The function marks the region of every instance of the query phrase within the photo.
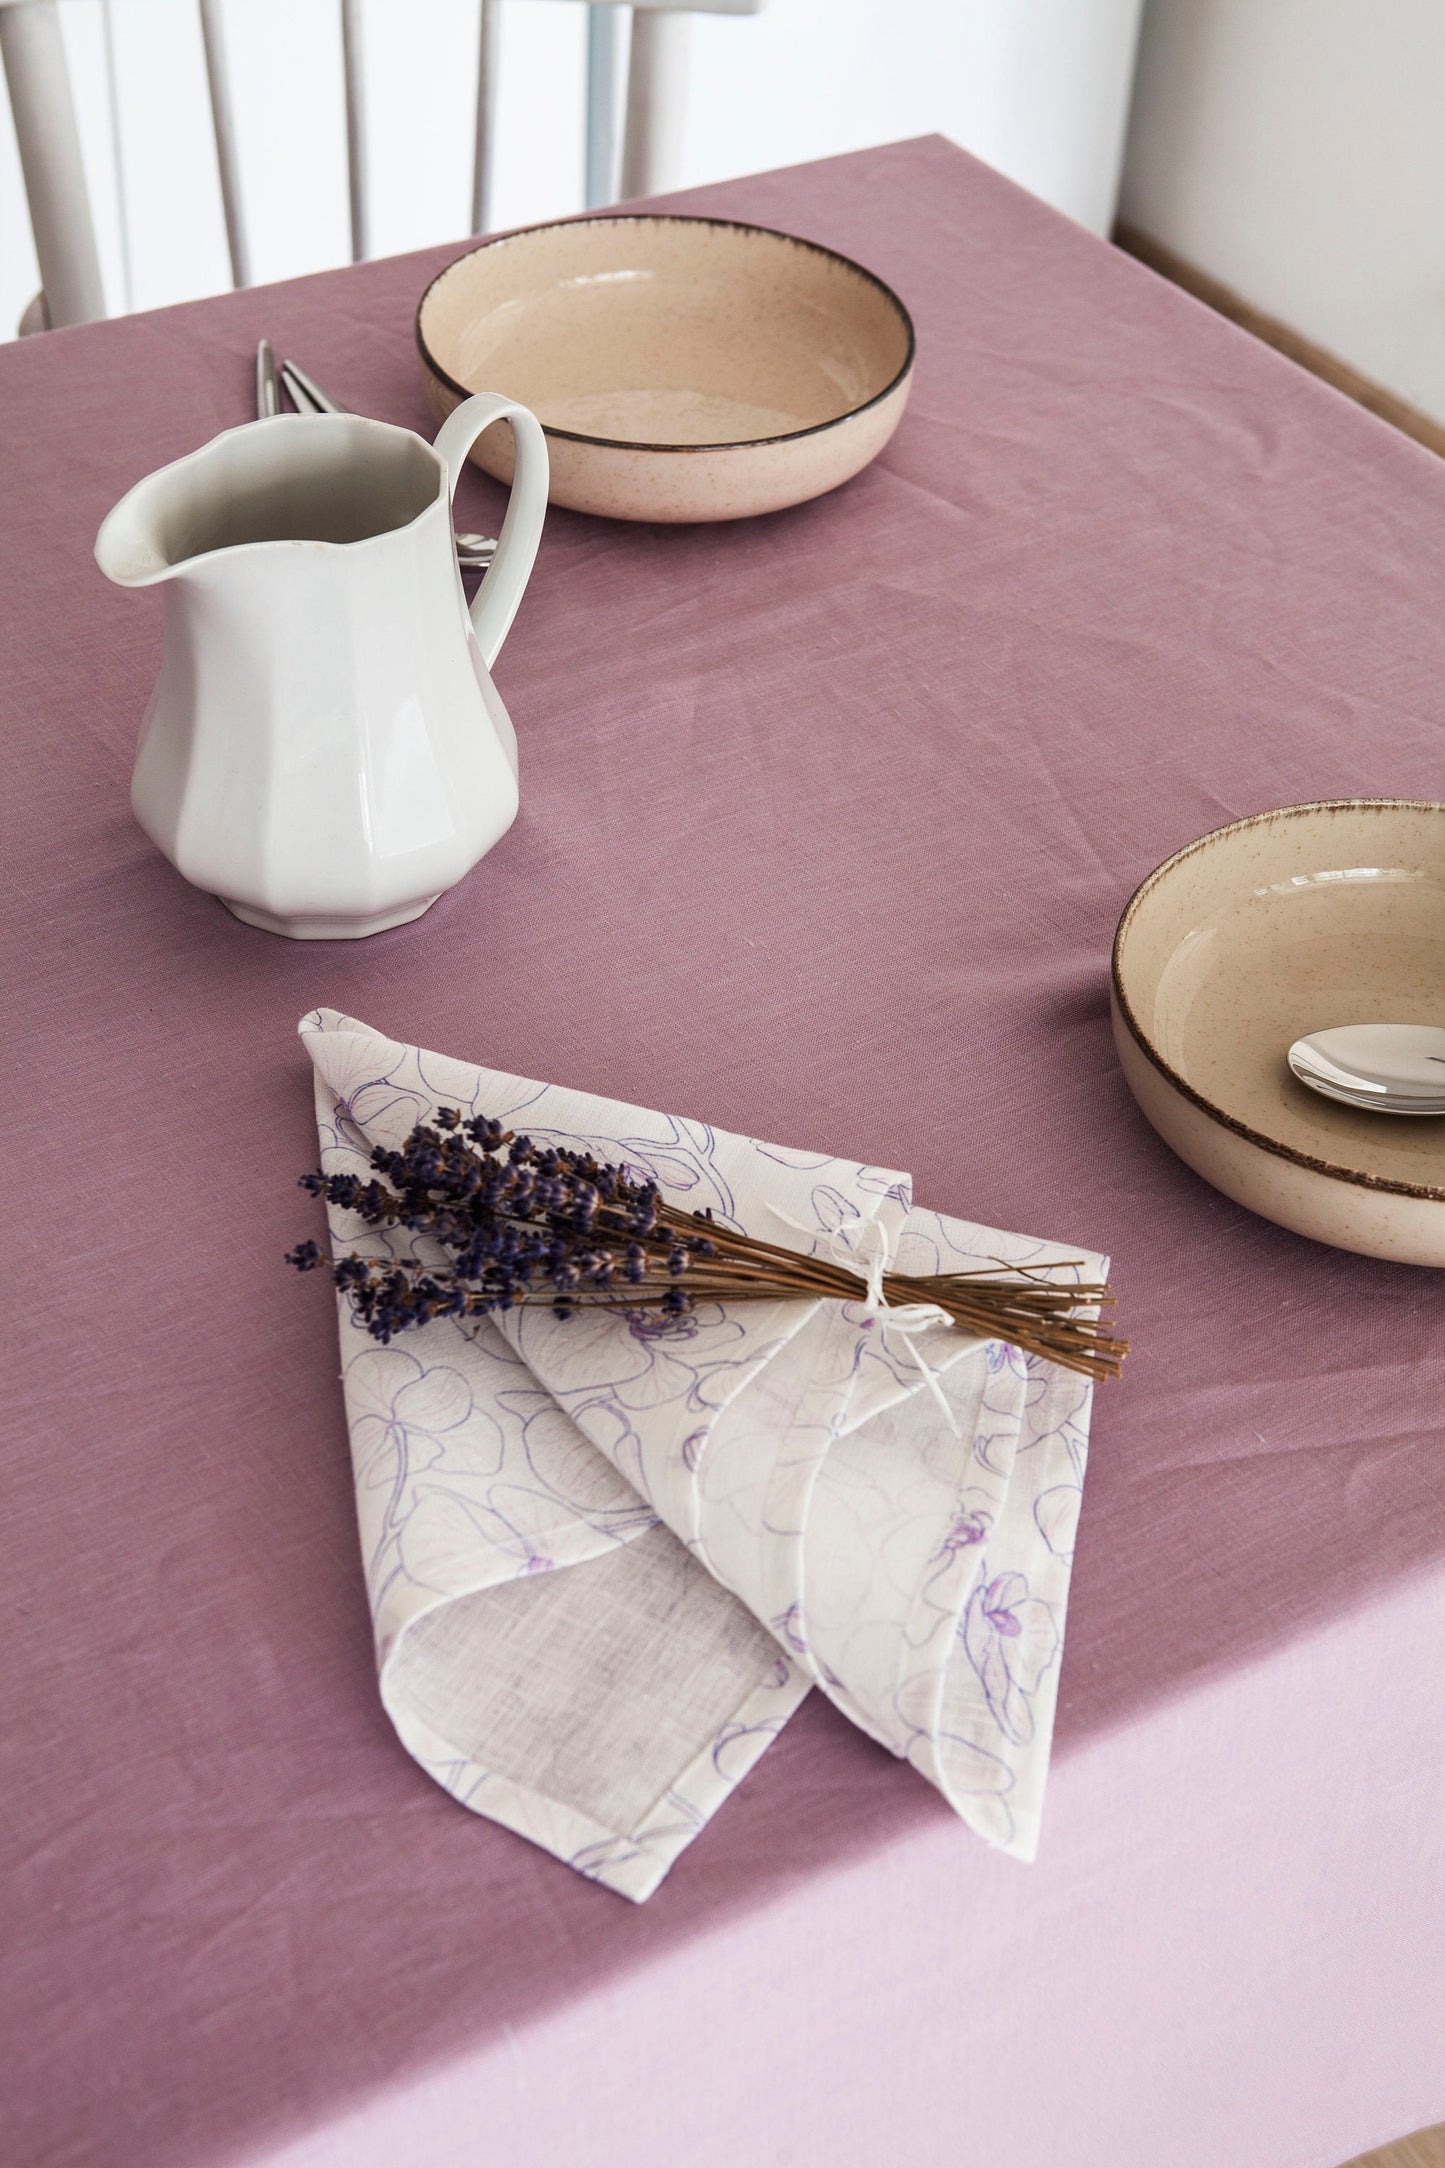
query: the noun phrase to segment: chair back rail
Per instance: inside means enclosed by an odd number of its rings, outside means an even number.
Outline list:
[[[42,285],[39,306],[26,311],[25,329],[87,322],[106,314],[104,289],[57,0],[0,0],[0,55],[8,85]],[[585,198],[588,209],[615,201],[619,180],[624,197],[654,193],[676,183],[686,94],[687,16],[696,13],[752,14],[763,0],[593,0],[582,0],[588,8]],[[237,288],[251,283],[253,272],[241,177],[238,132],[226,52],[225,0],[197,0],[231,280]],[[362,0],[338,0],[344,84],[348,196],[352,260],[364,260],[370,247]],[[491,228],[501,0],[478,0],[479,30],[470,231],[480,235]],[[631,17],[631,46],[620,158],[617,139],[618,59],[623,13]]]

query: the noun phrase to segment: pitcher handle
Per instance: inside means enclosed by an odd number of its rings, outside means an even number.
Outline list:
[[[546,510],[549,481],[549,459],[544,430],[531,410],[500,394],[477,394],[466,399],[449,415],[434,441],[434,448],[448,469],[450,493],[453,497],[469,451],[482,432],[495,421],[505,419],[510,423],[515,447],[515,471],[509,502],[495,554],[470,608],[471,621],[484,663],[490,669],[507,635],[532,570]]]

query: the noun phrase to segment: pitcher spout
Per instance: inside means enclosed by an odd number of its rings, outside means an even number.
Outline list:
[[[108,514],[97,533],[94,554],[101,571],[115,584],[126,587],[144,587],[173,577],[187,561],[187,555],[176,556],[171,547],[165,510],[171,493],[163,486],[174,470],[167,468],[135,485]]]
[[[218,543],[218,520],[235,488],[237,461],[234,440],[251,432],[245,427],[229,431],[135,484],[103,520],[95,542],[95,559],[107,577],[122,587],[144,587],[177,577],[200,556],[213,553]]]

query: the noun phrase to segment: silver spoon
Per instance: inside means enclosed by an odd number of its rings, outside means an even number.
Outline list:
[[[1292,1073],[1303,1084],[1329,1098],[1357,1108],[1383,1113],[1422,1116],[1445,1116],[1445,1027],[1410,1024],[1364,1024],[1331,1028],[1302,1037],[1290,1047],[1287,1058]]]

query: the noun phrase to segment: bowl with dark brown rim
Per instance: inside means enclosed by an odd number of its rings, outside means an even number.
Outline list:
[[[442,270],[420,298],[416,330],[429,396],[440,417],[475,390],[505,393],[535,411],[548,434],[554,503],[617,518],[677,522],[741,518],[805,501],[840,485],[876,457],[899,424],[911,383],[915,338],[908,310],[881,278],[834,250],[773,229],[703,217],[620,214],[541,225],[484,242]],[[484,433],[472,455],[488,473],[511,480],[511,432],[500,423]]]
[[[1176,851],[1139,886],[1120,919],[1113,948],[1111,998],[1115,1042],[1128,1084],[1151,1125],[1186,1163],[1227,1196],[1289,1229],[1341,1248],[1406,1263],[1445,1267],[1445,1118],[1400,1119],[1358,1111],[1310,1092],[1288,1070],[1286,1050],[1298,1036],[1337,1024],[1445,1022],[1445,803],[1399,799],[1352,799],[1285,807],[1231,823]]]

